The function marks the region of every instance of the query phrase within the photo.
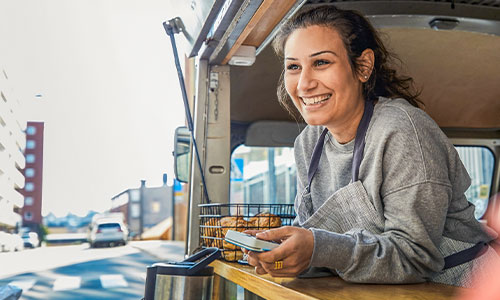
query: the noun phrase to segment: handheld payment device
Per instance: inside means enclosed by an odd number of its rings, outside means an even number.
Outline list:
[[[225,236],[225,241],[248,250],[258,252],[270,251],[271,250],[278,247],[280,244],[270,241],[262,240],[255,237],[251,235],[236,231],[228,230]]]

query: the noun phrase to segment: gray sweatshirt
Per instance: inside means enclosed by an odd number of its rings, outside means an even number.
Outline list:
[[[354,141],[341,145],[328,132],[318,170],[312,182],[310,196],[314,213],[308,222],[300,222],[298,217],[293,224],[310,228],[314,235],[314,248],[310,267],[325,267],[334,271],[346,280],[354,282],[387,283],[423,282],[437,276],[444,265],[444,256],[469,247],[480,241],[491,241],[491,237],[484,232],[481,225],[474,217],[474,206],[468,202],[464,194],[470,184],[470,178],[454,147],[437,125],[425,112],[412,106],[406,100],[379,98],[367,133],[363,159],[360,166],[359,179],[367,195],[365,203],[357,203],[358,197],[342,190],[350,181]],[[307,126],[297,138],[294,146],[298,180],[298,192],[295,204],[298,215],[303,190],[307,184],[307,172],[314,146],[324,127],[320,126]],[[459,285],[450,274],[440,282]],[[455,268],[457,277],[463,271]],[[451,245],[447,250],[445,244]]]

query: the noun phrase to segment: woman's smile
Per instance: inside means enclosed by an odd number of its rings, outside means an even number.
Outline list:
[[[331,98],[332,94],[324,94],[326,95],[314,96],[304,96],[300,97],[304,105],[308,106],[312,106],[323,103],[323,102],[327,101]]]

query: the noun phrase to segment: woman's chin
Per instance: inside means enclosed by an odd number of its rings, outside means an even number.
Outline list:
[[[304,119],[307,124],[313,126],[322,126],[326,124],[326,122],[325,120],[321,120],[316,118],[308,118],[303,116]]]

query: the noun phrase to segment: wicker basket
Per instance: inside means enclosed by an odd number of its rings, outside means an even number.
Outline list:
[[[236,261],[242,258],[243,254],[239,248],[224,241],[225,234],[229,229],[233,230],[242,231],[250,229],[261,230],[291,225],[295,217],[295,212],[292,204],[219,204],[200,204],[200,244],[204,247],[216,247],[221,249],[223,258],[227,261]]]

